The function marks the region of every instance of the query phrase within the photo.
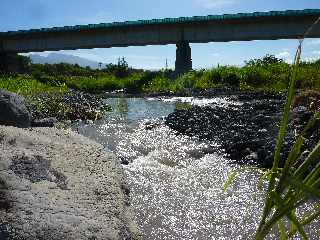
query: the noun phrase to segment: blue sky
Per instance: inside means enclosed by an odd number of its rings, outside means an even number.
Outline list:
[[[0,31],[47,27],[83,24],[132,20],[172,17],[188,16],[261,11],[316,8],[320,8],[320,0],[1,0]],[[218,64],[241,65],[244,60],[261,57],[268,53],[273,54],[291,62],[298,40],[279,40],[274,41],[231,42],[224,43],[192,44],[192,56],[194,68],[207,68]],[[124,56],[131,66],[149,69],[164,68],[166,59],[168,59],[169,67],[174,67],[175,55],[175,46],[171,45],[164,46],[154,46],[119,48],[66,51],[60,52],[79,56],[94,60],[108,63],[117,61],[118,57]],[[304,59],[315,59],[320,58],[320,39],[305,40],[303,55]]]

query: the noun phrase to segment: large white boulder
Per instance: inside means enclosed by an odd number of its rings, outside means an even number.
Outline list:
[[[103,240],[112,239],[139,239],[140,235],[136,225],[133,221],[122,169],[114,155],[105,151],[101,145],[71,131],[67,130],[59,130],[55,128],[32,128],[24,129],[12,127],[0,126],[0,239],[64,240],[99,239]]]

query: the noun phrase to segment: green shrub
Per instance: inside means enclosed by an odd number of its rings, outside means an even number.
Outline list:
[[[32,76],[24,74],[25,75],[19,75],[15,74],[13,75],[0,75],[0,89],[5,89],[9,91],[17,93],[25,96],[29,96],[34,94],[46,92],[65,92],[68,88],[64,85],[54,86],[43,83],[40,82],[32,77]]]
[[[169,91],[174,89],[174,87],[173,80],[170,79],[162,75],[157,75],[152,81],[148,83],[143,86],[143,91],[148,92],[164,92]]]

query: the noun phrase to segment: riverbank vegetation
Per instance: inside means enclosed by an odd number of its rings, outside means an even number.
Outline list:
[[[208,69],[203,69],[191,71],[182,75],[176,76],[172,70],[148,71],[130,68],[124,58],[119,60],[117,64],[108,64],[104,68],[98,69],[83,68],[78,65],[74,65],[62,63],[58,64],[29,64],[28,70],[20,74],[0,74],[0,87],[15,92],[19,92],[24,95],[28,95],[40,92],[53,92],[57,91],[61,92],[71,89],[92,93],[110,92],[120,90],[122,90],[127,93],[139,94],[144,93],[168,93],[183,94],[215,88],[228,87],[236,88],[242,90],[256,90],[273,91],[278,92],[287,90],[289,83],[289,75],[292,65],[288,64],[272,55],[267,55],[261,59],[253,59],[246,62],[243,67],[233,66],[221,66]],[[304,62],[300,63],[296,79],[298,89],[320,89],[320,60],[312,62]]]
[[[231,88],[239,90],[260,91],[283,92],[288,89],[292,65],[288,64],[272,55],[267,55],[261,59],[252,59],[246,62],[243,67],[235,66],[221,66],[208,69],[195,70],[178,76],[171,70],[148,71],[129,67],[124,58],[120,59],[117,64],[109,64],[99,69],[93,69],[64,63],[56,64],[32,64],[29,58],[21,56],[22,73],[0,73],[0,88],[26,96],[34,116],[41,118],[54,116],[58,119],[75,119],[78,115],[82,119],[98,119],[96,113],[100,111],[100,107],[93,109],[86,104],[76,107],[75,114],[69,109],[74,109],[66,99],[75,94],[81,99],[85,93],[121,92],[131,94],[144,94],[155,95],[160,94],[191,95],[211,93],[211,89]],[[296,79],[296,87],[303,90],[320,90],[320,60],[312,62],[303,62],[299,64]],[[83,107],[84,111],[80,111]]]

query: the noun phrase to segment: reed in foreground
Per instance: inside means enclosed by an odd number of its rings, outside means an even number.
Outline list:
[[[320,156],[320,142],[312,149],[306,158],[303,158],[301,150],[305,142],[306,136],[315,126],[320,120],[320,112],[315,113],[314,117],[310,120],[305,129],[297,138],[291,150],[283,168],[279,168],[279,164],[282,148],[289,119],[289,113],[292,105],[295,89],[302,48],[303,38],[299,43],[294,62],[290,78],[290,85],[286,104],[284,110],[283,118],[281,123],[274,155],[274,160],[270,175],[267,194],[261,220],[255,236],[256,240],[262,240],[269,234],[273,227],[277,226],[280,234],[281,239],[288,239],[298,233],[304,239],[309,239],[304,229],[305,225],[310,224],[320,216],[320,204],[316,205],[313,210],[304,216],[297,216],[297,209],[303,204],[307,202],[314,202],[319,203],[320,195],[320,164],[319,160]],[[311,31],[314,25],[318,24],[320,17],[307,32],[305,36]]]

